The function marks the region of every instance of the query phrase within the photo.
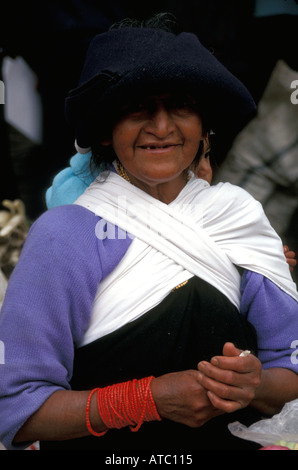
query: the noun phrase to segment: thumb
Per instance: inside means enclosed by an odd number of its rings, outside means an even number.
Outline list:
[[[226,356],[239,356],[239,354],[243,351],[240,349],[236,348],[234,344],[230,342],[228,342],[224,344],[223,349],[223,355]]]

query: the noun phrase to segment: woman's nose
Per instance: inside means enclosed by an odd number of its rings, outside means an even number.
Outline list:
[[[173,130],[175,126],[174,121],[170,113],[161,103],[152,113],[146,124],[145,128],[146,132],[153,134],[158,137],[162,138],[170,134]]]

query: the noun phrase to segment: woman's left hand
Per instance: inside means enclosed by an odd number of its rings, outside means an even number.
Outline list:
[[[203,361],[198,364],[198,369],[200,373],[200,382],[203,387],[208,390],[207,394],[213,406],[227,413],[233,412],[249,405],[255,396],[256,391],[261,381],[262,366],[260,361],[252,353],[245,357],[240,357],[241,350],[237,349],[232,343],[225,343],[222,356],[216,356],[212,358],[210,362]]]

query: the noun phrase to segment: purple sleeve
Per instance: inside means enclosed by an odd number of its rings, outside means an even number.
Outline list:
[[[284,292],[268,279],[259,274],[249,271],[245,271],[243,275],[241,288],[242,292],[241,309],[241,313],[253,324],[257,331],[259,350],[258,355],[265,369],[274,367],[278,367],[290,369],[298,373],[297,349],[298,343],[298,304],[296,300]]]
[[[98,284],[119,262],[131,241],[98,240],[95,234],[95,228],[99,218],[79,205],[56,207],[42,215],[31,228],[18,263],[11,277],[1,312],[0,323],[0,339],[4,352],[4,356],[0,365],[0,441],[8,448],[13,448],[12,441],[16,432],[23,424],[44,402],[52,393],[59,389],[69,389],[69,381],[71,377],[75,345],[80,341],[88,324],[92,306]]]

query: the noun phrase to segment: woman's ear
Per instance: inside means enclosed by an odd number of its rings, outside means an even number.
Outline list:
[[[209,154],[211,148],[210,147],[210,143],[209,132],[205,132],[203,138],[202,137],[203,145],[203,151],[202,155],[205,156],[208,154]]]

